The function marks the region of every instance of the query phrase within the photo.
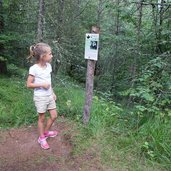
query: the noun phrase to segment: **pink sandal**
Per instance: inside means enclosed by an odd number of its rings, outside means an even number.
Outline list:
[[[52,137],[54,137],[58,135],[58,132],[56,131],[49,131],[46,133],[44,133],[45,138]]]
[[[50,148],[46,140],[46,138],[40,138],[39,136],[38,141],[38,143],[42,146],[40,147],[46,150]]]

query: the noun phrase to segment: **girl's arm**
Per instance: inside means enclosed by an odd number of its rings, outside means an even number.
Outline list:
[[[34,76],[30,75],[29,74],[27,81],[27,87],[30,88],[34,88],[32,89],[36,88],[40,88],[49,89],[50,88],[50,84],[45,84],[47,83],[41,84],[35,84],[34,81]]]

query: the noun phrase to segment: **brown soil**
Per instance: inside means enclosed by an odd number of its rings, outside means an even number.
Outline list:
[[[6,130],[0,130],[0,171],[104,171],[110,171],[104,167],[97,158],[96,155],[92,154],[90,150],[85,152],[82,156],[77,156],[77,157],[73,155],[73,148],[75,148],[72,143],[72,139],[75,133],[73,123],[69,122],[64,119],[62,119],[53,125],[53,129],[57,130],[60,132],[58,136],[54,138],[48,138],[48,142],[51,148],[48,150],[42,150],[37,142],[38,135],[36,126],[32,126],[21,128]]]

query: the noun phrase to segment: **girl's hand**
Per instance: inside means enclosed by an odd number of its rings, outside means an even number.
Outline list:
[[[53,93],[53,97],[55,101],[57,100],[57,96]]]
[[[49,89],[50,88],[50,84],[48,84],[46,83],[41,86],[45,89]]]

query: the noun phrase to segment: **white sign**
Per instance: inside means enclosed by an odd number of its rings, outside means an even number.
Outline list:
[[[97,62],[98,57],[99,41],[99,34],[94,34],[88,33],[86,34],[85,45],[85,59],[96,60]]]

